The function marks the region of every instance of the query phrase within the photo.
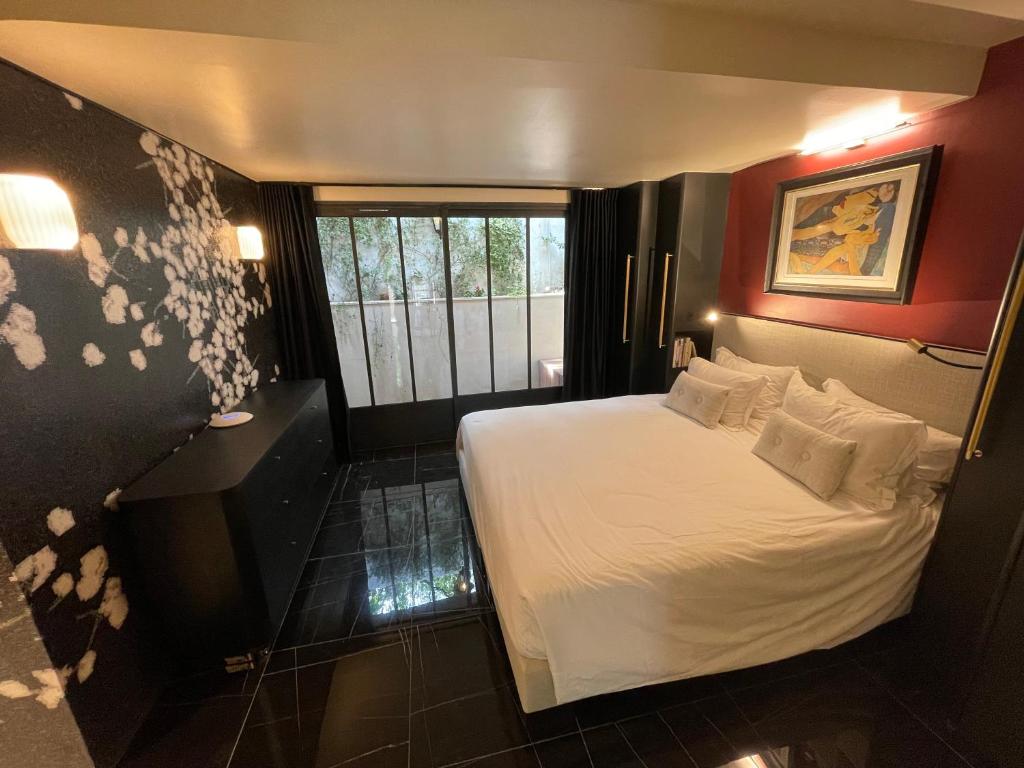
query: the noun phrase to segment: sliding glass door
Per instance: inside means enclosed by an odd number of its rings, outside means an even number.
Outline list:
[[[370,384],[368,347],[364,331],[362,296],[354,259],[352,219],[347,217],[320,217],[317,222],[328,297],[344,383],[349,403],[354,407],[374,404]]]
[[[499,210],[491,209],[457,210],[436,206],[404,209],[325,208],[317,221],[332,317],[347,394],[352,408],[436,401],[463,396],[513,392],[560,386],[563,332],[565,249],[565,213],[550,209]]]
[[[527,223],[524,217],[496,217],[488,219],[489,257],[489,290],[491,317],[492,347],[498,354],[494,354],[493,377],[493,391],[510,391],[528,389],[530,385],[528,304],[527,295]]]
[[[415,400],[429,400],[452,397],[451,366],[447,298],[449,294],[445,271],[444,246],[441,217],[402,217],[398,219],[402,236],[407,294],[406,304],[410,320],[412,358],[415,362],[416,385]]]
[[[491,359],[487,254],[487,219],[483,217],[452,217],[447,220],[451,268],[453,328],[458,394],[474,394],[492,391]]]
[[[530,360],[531,382],[533,387],[561,386],[562,366],[564,327],[565,283],[565,218],[533,217],[529,219],[529,290]]]
[[[362,318],[369,351],[369,373],[375,404],[405,403],[415,399],[408,327],[405,282],[397,219],[380,217],[355,217],[353,221],[356,268],[361,289]]]

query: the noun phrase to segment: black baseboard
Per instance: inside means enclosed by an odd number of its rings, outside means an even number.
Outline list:
[[[562,387],[551,387],[539,389],[465,395],[457,397],[454,404],[456,423],[465,415],[477,411],[524,406],[549,404],[562,401]]]
[[[476,411],[559,402],[562,396],[561,386],[538,389],[476,394],[436,400],[353,408],[350,412],[352,443],[354,451],[364,451],[395,446],[454,439],[459,421],[465,415]]]

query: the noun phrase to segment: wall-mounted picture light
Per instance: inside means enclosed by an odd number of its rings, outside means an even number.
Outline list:
[[[809,132],[805,135],[799,149],[801,155],[810,155],[822,152],[843,149],[852,149],[864,145],[869,140],[892,132],[910,125],[911,115],[902,112],[898,100],[891,99],[884,102],[851,114],[844,115],[841,120]]]
[[[909,338],[905,343],[918,354],[922,354],[942,364],[953,367],[971,370],[982,370],[983,366],[959,363],[943,359],[932,352],[930,346],[914,338]]]

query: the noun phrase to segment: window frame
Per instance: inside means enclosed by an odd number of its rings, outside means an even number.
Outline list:
[[[534,218],[560,218],[567,221],[568,205],[556,203],[363,203],[347,202],[316,202],[316,218],[333,217],[348,217],[355,277],[370,399],[370,408],[438,402],[448,398],[419,400],[416,383],[415,366],[401,218],[440,218],[446,292],[446,305],[451,383],[451,399],[536,391],[555,390],[559,387],[534,387],[532,348],[532,265],[530,220]],[[397,229],[410,374],[413,400],[401,403],[377,405],[371,365],[354,223],[355,219],[367,217],[396,218]],[[480,393],[463,393],[459,391],[454,317],[452,268],[448,227],[450,217],[484,218],[487,278],[488,338],[490,370],[490,390]],[[526,297],[526,344],[527,386],[525,390],[496,390],[494,359],[495,354],[491,275],[490,224],[491,218],[523,218],[525,223]]]

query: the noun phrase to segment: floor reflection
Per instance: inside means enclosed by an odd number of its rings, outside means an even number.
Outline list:
[[[745,756],[721,766],[721,768],[796,768],[796,764],[790,762],[790,751],[787,747],[778,750],[757,755]]]
[[[409,487],[370,491],[362,504],[365,561],[368,577],[369,608],[372,615],[379,616],[402,612],[448,612],[473,605],[476,592],[469,523],[461,508],[458,481],[452,480]]]
[[[357,497],[340,503],[329,509],[313,547],[311,556],[275,647],[279,649],[353,638],[389,630],[413,622],[433,620],[490,609],[490,600],[479,574],[481,558],[457,478],[414,484],[368,489]]]

